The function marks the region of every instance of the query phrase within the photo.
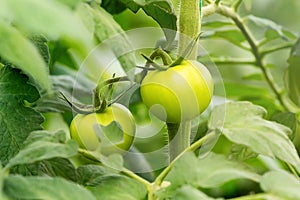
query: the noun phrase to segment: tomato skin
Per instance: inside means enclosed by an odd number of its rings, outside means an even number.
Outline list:
[[[77,114],[73,119],[71,123],[70,128],[71,138],[77,141],[79,146],[90,151],[100,151],[102,154],[107,155],[114,153],[124,153],[129,149],[133,142],[136,130],[135,122],[133,117],[129,110],[124,106],[118,103],[114,103],[103,112],[99,113],[93,113],[85,115],[83,114]],[[123,140],[116,143],[105,139],[105,143],[100,141],[98,137],[96,132],[100,130],[98,126],[107,126],[113,122],[117,122],[123,132]]]
[[[164,121],[172,123],[176,123],[190,120],[202,113],[209,105],[213,94],[213,80],[210,73],[204,65],[196,61],[185,60],[179,65],[171,67],[164,71],[155,70],[148,73],[142,82],[140,90],[143,101],[155,116]]]

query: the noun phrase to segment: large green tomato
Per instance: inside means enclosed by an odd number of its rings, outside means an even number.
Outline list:
[[[133,142],[136,130],[135,122],[133,117],[129,110],[124,106],[118,103],[114,103],[103,112],[99,113],[92,113],[87,115],[79,114],[75,116],[71,123],[70,127],[71,137],[78,142],[79,146],[90,151],[96,151],[100,150],[102,154],[107,155],[113,153],[121,153],[125,152],[129,149]]]
[[[179,65],[171,67],[164,71],[155,70],[148,73],[142,82],[140,90],[143,101],[150,109],[151,112],[157,117],[166,122],[176,123],[190,120],[202,113],[210,104],[213,93],[213,81],[210,73],[204,65],[196,61],[185,60]]]

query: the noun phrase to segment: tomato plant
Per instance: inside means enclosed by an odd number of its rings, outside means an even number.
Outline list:
[[[263,199],[294,200],[300,199],[300,128],[300,89],[299,84],[300,42],[299,35],[300,1],[242,0],[113,0],[0,0],[0,200],[29,199],[75,200],[120,199],[129,200],[202,199],[259,200]]]
[[[150,109],[153,114],[164,121],[171,122],[179,122],[193,119],[205,110],[210,103],[213,92],[213,81],[209,71],[201,63],[194,61],[184,61],[179,65],[169,68],[166,70],[160,70],[150,71],[144,79],[141,85],[141,94],[143,101]]]

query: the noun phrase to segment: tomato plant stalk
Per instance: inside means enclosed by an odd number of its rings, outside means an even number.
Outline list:
[[[199,35],[201,26],[201,17],[200,13],[202,5],[202,0],[180,0],[180,11],[178,23],[179,29],[179,33],[178,50],[179,56],[183,55],[185,50],[193,39]],[[168,123],[169,144],[169,149],[170,161],[174,160],[180,153],[190,146],[191,121],[186,121],[179,124],[174,124]],[[197,56],[197,45],[194,45],[192,50],[187,59],[196,60]],[[200,9],[198,8],[200,4]]]

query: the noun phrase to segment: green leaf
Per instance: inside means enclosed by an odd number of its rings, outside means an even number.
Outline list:
[[[253,74],[247,75],[242,77],[243,80],[249,80],[252,81],[250,80],[260,81],[264,80],[264,76],[260,73],[255,73]]]
[[[220,38],[224,39],[233,44],[243,49],[249,50],[249,46],[247,45],[246,40],[244,36],[239,30],[235,29],[227,29],[229,30],[224,30],[210,31],[206,32],[203,34],[202,34],[201,38],[205,39],[208,38],[212,39],[216,38]]]
[[[234,23],[226,21],[210,21],[202,23],[203,28],[211,28],[213,29],[218,28],[222,28],[226,26],[234,26]]]
[[[105,179],[98,185],[94,187],[89,187],[90,191],[96,196],[96,199],[101,200],[101,199],[110,200],[116,200],[123,199],[130,200],[145,199],[146,197],[147,192],[145,186],[142,184],[133,179],[127,178],[129,177],[122,176],[118,175],[120,176],[112,176],[108,177]]]
[[[93,37],[94,37],[95,29],[95,25],[93,12],[91,10],[91,6],[89,4],[83,3],[85,4],[80,4],[76,10],[76,13],[80,18],[89,32],[90,36]]]
[[[11,159],[7,165],[7,167],[10,167],[22,164],[28,164],[33,163],[37,161],[40,161],[57,157],[66,158],[72,157],[73,156],[77,154],[77,151],[78,147],[76,142],[72,140],[67,141],[65,144],[61,143],[57,143],[49,141],[38,140],[24,147],[16,156]]]
[[[135,55],[131,53],[127,52],[132,48],[129,40],[122,29],[119,25],[113,18],[110,14],[106,12],[103,8],[99,7],[100,8],[86,8],[88,9],[92,12],[94,16],[95,28],[95,34],[98,40],[108,45],[112,50],[116,57],[119,61],[121,65],[125,72],[127,72],[136,67],[135,60]]]
[[[25,177],[17,175],[11,175],[5,178],[4,187],[4,192],[10,197],[14,199],[36,199],[59,200],[81,200],[85,199],[92,200],[96,200],[94,196],[87,190],[81,186],[77,184],[73,183],[61,178],[41,177]]]
[[[278,113],[273,116],[272,116],[271,120],[284,125],[290,128],[292,131],[291,135],[289,135],[289,137],[292,141],[294,139],[297,128],[297,115],[294,113],[288,112],[284,112],[282,113]]]
[[[112,14],[117,14],[125,10],[126,8],[126,6],[119,0],[113,0],[115,1],[107,0],[102,0],[101,4],[101,8],[102,7],[107,11]]]
[[[39,163],[39,173],[41,176],[45,176],[45,175],[53,177],[61,177],[68,180],[73,181],[77,181],[77,172],[74,166],[71,162],[71,161],[65,158],[57,157],[56,158],[52,158],[47,160],[43,160],[43,161]]]
[[[17,67],[21,69],[28,74],[34,78],[42,87],[48,91],[50,91],[51,85],[47,70],[46,65],[42,57],[39,53],[36,47],[15,28],[3,22],[0,22],[0,56]]]
[[[231,6],[236,2],[239,0],[221,0],[222,4],[226,5]]]
[[[244,161],[248,159],[257,157],[258,155],[259,154],[255,153],[249,148],[243,145],[235,144],[233,144],[230,150],[230,156],[229,154],[230,159],[231,159],[239,161]]]
[[[11,173],[25,175],[23,176],[46,174],[51,176],[57,173],[57,174],[67,178],[68,175],[72,173],[69,165],[70,163],[68,165],[68,160],[62,161],[65,159],[61,158],[55,158],[53,159],[45,160],[41,162],[37,162],[28,164],[23,164],[12,167],[10,170]],[[56,143],[64,143],[66,140],[66,135],[63,131],[59,131],[54,133],[51,133],[47,131],[42,130],[40,131],[35,131],[30,134],[24,142],[23,145],[25,147],[35,142],[42,141],[46,141]],[[59,173],[59,170],[64,169],[68,167],[68,170],[65,176],[61,173]],[[56,169],[55,164],[59,164],[59,161],[63,162],[63,167],[58,165]],[[50,163],[54,164],[52,165],[54,166],[50,166]]]
[[[71,100],[71,96],[73,102],[84,102],[88,105],[91,101],[90,99],[92,95],[90,87],[91,88],[95,87],[90,82],[86,84],[87,78],[81,75],[80,78],[68,75],[55,75],[50,77],[53,83],[53,93],[44,95],[37,101],[32,105],[37,111],[44,113],[52,112],[60,113],[64,111],[72,111],[68,103],[60,98],[62,93]]]
[[[40,163],[32,163],[34,164],[30,164],[18,165],[13,167],[9,169],[10,174],[17,174],[25,176],[35,176],[39,175],[39,169],[40,171],[39,164]]]
[[[48,131],[42,130],[38,131],[35,131],[30,134],[27,138],[24,143],[25,146],[27,146],[35,142],[43,141],[47,142],[58,143],[65,143],[66,141],[66,136],[65,132],[64,132],[60,130],[54,133]]]
[[[1,187],[0,194],[0,199],[5,199],[6,200],[7,199],[3,191],[3,185],[5,174],[5,170],[3,170],[1,163],[0,165],[0,189]]]
[[[152,181],[156,178],[155,177],[154,171],[149,162],[146,158],[147,158],[147,156],[139,151],[136,147],[132,146],[129,151],[129,153],[124,155],[124,166],[128,169],[134,172],[140,176],[150,181]],[[157,159],[153,158],[153,159],[157,161]],[[150,156],[153,157],[155,156]]]
[[[272,171],[263,175],[260,183],[261,187],[264,191],[274,195],[275,196],[281,198],[285,200],[299,200],[300,198],[300,189],[299,191],[300,185],[300,181],[294,176],[284,171]]]
[[[102,158],[101,156],[101,163],[102,163],[106,166],[115,170],[120,171],[123,169],[123,157],[119,154],[112,154],[107,157],[103,156]]]
[[[41,35],[35,35],[30,37],[31,40],[34,44],[38,50],[40,54],[43,58],[45,63],[48,65],[49,65],[50,61],[50,56],[49,49],[47,43],[47,39]]]
[[[2,164],[6,165],[9,160],[19,152],[23,145],[23,143],[31,132],[35,130],[42,129],[40,125],[43,121],[43,117],[38,113],[31,108],[24,106],[24,100],[31,103],[35,101],[39,98],[39,94],[36,88],[28,84],[28,77],[22,74],[21,74],[20,70],[11,68],[7,66],[0,69],[0,138],[0,160]]]
[[[261,18],[253,15],[250,15],[246,17],[246,20],[255,24],[259,29],[264,31],[265,38],[263,42],[264,42],[265,45],[266,43],[276,39],[280,38],[283,40],[287,41],[291,39],[296,39],[296,35],[290,31],[277,24],[273,21],[265,18]]]
[[[129,9],[136,13],[139,9],[143,9],[144,12],[148,15],[152,17],[164,30],[165,35],[168,42],[171,43],[174,39],[176,35],[177,26],[176,23],[177,19],[172,3],[168,0],[120,0],[123,4],[127,6]],[[174,31],[169,31],[172,30]]]
[[[265,96],[255,96],[254,93],[251,97],[251,93],[249,96],[245,96],[240,98],[238,98],[238,100],[243,101],[249,101],[256,105],[258,105],[264,107],[267,111],[267,113],[265,117],[268,119],[273,115],[278,112],[278,111],[282,109],[281,105],[279,104],[277,103],[279,102],[274,101],[274,97],[270,96],[269,94]],[[256,91],[251,91],[254,92]]]
[[[300,107],[300,78],[299,80],[300,69],[299,65],[300,61],[300,38],[299,38],[292,50],[290,56],[288,60],[289,64],[289,65],[286,72],[285,81],[288,90],[288,94],[291,99],[294,103]]]
[[[269,94],[268,90],[267,89],[256,86],[252,86],[248,84],[245,84],[237,82],[225,82],[224,87],[225,85],[226,95],[230,97],[235,97],[252,96],[265,96]]]
[[[78,5],[80,2],[84,2],[86,0],[55,0],[66,5],[73,9],[75,9]]]
[[[117,171],[114,170],[103,166],[95,165],[83,165],[77,168],[77,179],[79,184],[86,186],[95,186],[99,185],[102,181],[112,176],[117,175]]]
[[[6,4],[12,16],[13,22],[20,29],[32,34],[42,34],[49,39],[56,40],[60,38],[67,42],[70,46],[74,47],[77,51],[82,53],[81,56],[87,56],[88,50],[92,48],[92,39],[84,25],[80,19],[71,8],[60,2],[56,0],[52,1],[28,0],[4,0],[3,4]],[[34,9],[34,13],[32,12]]]
[[[267,113],[263,107],[257,106],[249,102],[230,102],[225,104],[217,106],[213,109],[209,122],[209,128],[213,130],[219,130],[231,141],[237,144],[245,145],[254,151],[254,152],[268,156],[272,158],[278,158],[293,165],[300,171],[300,160],[293,144],[288,137],[291,133],[290,129],[278,123],[266,120],[262,117]]]
[[[211,200],[215,199],[208,196],[199,190],[189,185],[185,185],[175,191],[174,196],[170,199],[183,200],[202,200]]]
[[[166,178],[165,181],[169,181],[171,185],[165,189],[161,195],[166,198],[167,197],[173,196],[173,192],[184,185],[188,184],[194,187],[212,188],[220,186],[224,184],[229,181],[236,179],[249,179],[258,183],[260,176],[252,172],[240,163],[228,160],[224,155],[219,155],[211,152],[203,158],[198,158],[192,153],[188,153],[179,159],[175,164],[171,171]]]
[[[61,65],[66,66],[69,68],[73,69],[77,69],[78,67],[77,63],[75,61],[71,55],[70,56],[69,48],[67,45],[60,41],[51,41],[53,42],[48,42],[49,46],[50,56],[51,54],[50,59],[49,67],[52,71],[56,70],[54,69],[59,70],[53,67],[54,65],[59,63]]]

